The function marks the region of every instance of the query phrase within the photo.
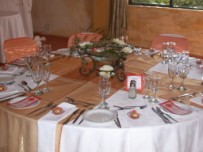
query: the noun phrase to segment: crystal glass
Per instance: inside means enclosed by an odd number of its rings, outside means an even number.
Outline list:
[[[174,89],[175,87],[173,82],[175,77],[176,77],[177,68],[177,64],[173,62],[169,62],[168,65],[168,75],[170,79],[169,89]]]
[[[42,79],[45,83],[45,88],[44,86],[43,91],[44,93],[49,92],[49,90],[47,86],[48,86],[48,83],[50,76],[51,71],[50,73],[51,65],[50,63],[45,63],[47,64],[43,64],[42,69]]]
[[[151,83],[151,77],[153,73],[150,71],[148,71],[144,73],[144,87],[146,90],[146,95],[143,96],[144,99],[150,99],[151,97],[149,94],[151,86],[150,83],[151,85],[150,81]]]
[[[188,89],[184,86],[184,81],[188,74],[190,69],[190,66],[185,64],[179,64],[178,67],[178,74],[179,76],[182,80],[180,85],[177,89],[181,91],[184,91]]]
[[[163,42],[162,45],[162,55],[163,61],[161,63],[165,64],[169,62],[167,61],[168,57],[168,43],[167,42]]]
[[[42,93],[42,91],[38,89],[39,85],[42,80],[43,73],[42,70],[42,64],[40,63],[35,63],[34,65],[33,63],[31,74],[32,74],[32,78],[34,82],[35,84],[36,82],[37,87],[36,85],[35,94],[37,95],[41,95]]]
[[[99,105],[98,108],[101,109],[109,109],[109,107],[105,100],[106,100],[106,96],[110,93],[111,87],[111,82],[109,81],[105,82],[99,81],[98,86],[98,92],[102,99],[102,100]]]
[[[29,56],[24,58],[26,66],[27,66],[28,72],[26,75],[27,76],[31,76],[32,64],[32,58],[33,57]]]
[[[158,103],[159,102],[156,97],[157,91],[158,91],[158,87],[160,82],[161,76],[159,75],[154,75],[156,74],[152,75],[151,80],[151,87],[153,95],[151,99],[149,99],[149,102],[154,103]]]

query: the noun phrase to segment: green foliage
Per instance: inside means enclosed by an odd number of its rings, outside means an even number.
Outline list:
[[[203,9],[203,0],[172,0],[171,1],[173,1],[173,5],[175,5],[172,7],[179,7],[188,8]],[[148,5],[146,4],[158,5],[169,6],[170,3],[170,0],[135,0],[130,0],[131,3],[136,4],[143,4]]]

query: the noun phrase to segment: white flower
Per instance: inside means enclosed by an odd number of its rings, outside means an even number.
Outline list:
[[[112,66],[110,65],[103,65],[100,69],[100,71],[113,71],[114,70]]]
[[[87,45],[92,45],[92,43],[90,42],[82,42],[78,44],[80,45],[78,46],[83,47]]]
[[[42,45],[42,41],[46,41],[46,38],[45,37],[35,36],[34,39],[35,43],[36,42],[39,47],[43,46]]]
[[[120,51],[127,53],[128,54],[133,52],[133,50],[129,47],[125,47]]]
[[[113,42],[118,44],[121,45],[125,45],[126,43],[117,38],[113,39]]]
[[[100,69],[99,75],[102,76],[109,78],[115,75],[114,72],[114,68],[112,66],[108,65],[103,65]]]

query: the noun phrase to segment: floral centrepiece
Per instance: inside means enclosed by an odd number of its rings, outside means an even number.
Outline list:
[[[123,60],[127,54],[133,53],[133,50],[130,45],[129,45],[122,41],[117,38],[116,39],[112,39],[112,41],[107,40],[95,42],[82,42],[75,46],[70,49],[73,51],[78,50],[78,48],[80,52],[83,52],[92,55],[103,57],[123,57]]]
[[[124,81],[126,77],[125,70],[125,66],[124,62],[127,58],[127,55],[134,52],[135,51],[135,47],[128,44],[121,40],[116,38],[117,39],[108,40],[104,40],[93,42],[83,42],[77,41],[76,45],[70,48],[71,54],[75,51],[79,54],[82,63],[80,68],[79,70],[81,74],[82,75],[87,76],[97,70],[98,72],[97,74],[100,76],[109,78],[115,76],[120,81]]]
[[[99,76],[102,76],[108,78],[113,77],[115,75],[114,70],[114,68],[110,65],[102,65],[104,66],[100,67],[99,72]]]

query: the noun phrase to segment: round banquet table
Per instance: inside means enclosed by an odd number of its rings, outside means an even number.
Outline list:
[[[99,152],[157,152],[203,152],[203,111],[194,111],[193,114],[185,118],[177,118],[178,123],[166,124],[155,114],[154,114],[150,108],[151,104],[144,101],[143,102],[148,105],[146,109],[140,110],[141,117],[131,123],[131,125],[122,126],[122,128],[117,127],[114,122],[107,125],[93,125],[84,121],[81,125],[69,123],[67,124],[62,124],[68,119],[65,118],[56,123],[48,120],[41,120],[45,113],[36,116],[32,115],[28,115],[28,113],[46,105],[50,102],[53,102],[59,104],[64,103],[66,95],[78,100],[98,104],[100,98],[96,91],[97,87],[98,77],[93,74],[88,77],[80,76],[79,69],[81,63],[79,58],[64,58],[52,62],[51,71],[58,76],[49,83],[50,92],[40,96],[41,102],[39,105],[33,108],[21,110],[10,108],[7,104],[7,102],[0,103],[0,151],[5,152],[19,152],[23,151],[28,152]],[[125,63],[127,72],[132,73],[142,73],[161,60],[145,56],[129,55]],[[125,89],[125,84],[114,78],[111,80],[112,84],[112,88],[108,100],[109,104],[119,104],[119,102],[125,103],[129,103]],[[181,94],[183,93],[176,90],[170,92],[167,87],[170,81],[166,74],[162,74],[162,79],[158,93],[158,98],[167,99]],[[187,78],[185,82],[189,92],[200,91],[203,86],[200,85],[201,81]],[[30,82],[30,78],[23,75],[16,78],[16,84],[23,80]],[[121,111],[119,114],[121,122],[125,122],[122,116],[126,115],[126,111]],[[177,79],[174,83],[178,85],[180,81]],[[30,87],[34,87],[33,83],[29,83]],[[138,103],[141,98],[136,97]],[[142,94],[145,92],[137,92]],[[199,108],[203,108],[203,106],[199,106]],[[78,104],[77,106],[81,108]]]
[[[0,62],[3,63],[5,62],[5,59],[3,49],[3,45],[4,41],[11,38],[24,37],[26,36],[24,27],[21,14],[19,12],[13,11],[1,11],[0,9],[0,45],[1,43],[0,52]]]

